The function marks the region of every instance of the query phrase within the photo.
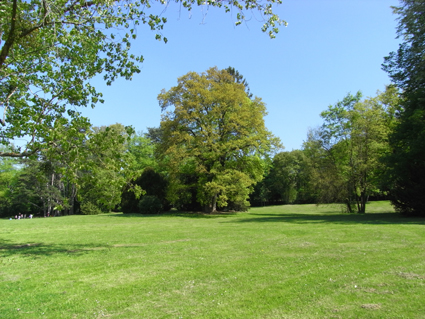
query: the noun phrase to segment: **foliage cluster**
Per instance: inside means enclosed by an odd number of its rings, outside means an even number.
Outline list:
[[[85,139],[79,149],[80,156],[70,166],[66,161],[68,153],[63,153],[63,161],[49,161],[49,157],[21,162],[24,168],[14,175],[10,175],[10,162],[4,162],[4,178],[11,177],[3,184],[4,196],[0,196],[3,215],[13,215],[13,211],[48,215],[57,214],[97,214],[117,209],[125,213],[156,214],[174,207],[181,211],[203,211],[211,213],[217,210],[245,211],[251,205],[309,203],[344,203],[347,212],[365,213],[368,197],[383,193],[385,167],[380,159],[390,152],[388,140],[390,130],[394,127],[399,112],[398,93],[392,85],[375,97],[362,100],[360,91],[354,96],[350,94],[321,114],[324,120],[322,127],[310,132],[302,150],[278,153],[269,157],[281,145],[264,126],[265,105],[258,97],[250,98],[246,82],[238,72],[211,68],[204,74],[189,73],[178,80],[178,85],[158,96],[164,112],[160,128],[150,128],[146,135],[137,134],[119,124],[90,130],[90,139]]]
[[[90,215],[109,212],[117,208],[126,213],[156,214],[168,210],[173,206],[179,210],[205,211],[211,213],[219,209],[243,211],[247,209],[249,196],[255,184],[261,181],[268,164],[268,156],[281,144],[265,127],[263,118],[266,113],[265,104],[257,97],[251,98],[246,82],[238,72],[229,67],[230,71],[211,68],[204,74],[189,73],[178,80],[178,85],[167,92],[163,91],[158,97],[163,110],[173,105],[173,110],[164,113],[160,128],[150,128],[148,135],[136,134],[131,129],[118,124],[107,127],[93,127],[81,134],[82,139],[76,138],[40,154],[38,158],[20,162],[22,166],[14,178],[13,186],[5,183],[4,188],[9,194],[2,197],[10,201],[3,205],[2,215],[9,215],[12,210],[47,216],[79,213]],[[71,161],[69,149],[78,150],[78,156],[73,156]],[[60,152],[60,156],[52,156],[53,152]]]
[[[425,15],[425,2],[421,0],[402,0],[400,7],[394,7],[394,13],[399,14],[398,36],[403,40],[397,52],[393,52],[387,57],[383,66],[397,86],[401,91],[401,109],[398,122],[390,138],[392,153],[386,157],[386,185],[390,191],[392,204],[401,212],[410,215],[425,216],[425,203],[423,199],[423,191],[425,187]]]
[[[138,208],[140,213],[143,214],[158,214],[162,212],[163,212],[163,206],[160,200],[157,196],[145,195],[138,203]]]
[[[168,91],[164,91],[157,97],[164,113],[161,122],[162,137],[157,149],[158,158],[169,174],[168,198],[173,204],[180,205],[191,204],[195,200],[207,212],[214,212],[218,208],[223,208],[232,203],[242,207],[249,205],[247,200],[253,186],[262,179],[265,167],[263,158],[272,152],[274,147],[280,147],[279,143],[265,127],[263,118],[266,114],[265,104],[257,97],[250,99],[246,89],[246,83],[240,82],[238,78],[227,71],[212,68],[201,74],[191,72],[178,79],[178,84]]]
[[[314,181],[314,186],[317,190],[318,201],[326,203],[337,202],[344,203],[348,212],[356,211],[364,214],[369,196],[382,192],[382,173],[384,169],[381,158],[390,152],[388,141],[389,133],[395,122],[395,116],[398,105],[398,91],[390,85],[386,90],[373,98],[369,98],[362,101],[360,91],[355,95],[348,94],[343,100],[331,106],[325,111],[321,113],[324,123],[321,127],[310,133],[307,140],[304,144],[304,149],[312,164],[311,177]]]
[[[381,159],[390,152],[388,137],[392,127],[394,127],[398,110],[398,91],[390,85],[385,92],[378,92],[378,96],[362,100],[360,91],[355,95],[349,94],[342,100],[321,113],[324,122],[322,126],[309,132],[302,150],[297,150],[276,154],[273,160],[264,180],[257,185],[254,193],[251,198],[257,205],[266,204],[319,203],[344,203],[347,212],[355,212],[364,213],[366,209],[366,203],[370,196],[381,194],[385,191],[383,172],[385,167]]]
[[[3,158],[0,166],[2,171],[0,175],[4,181],[0,186],[0,215],[7,216],[12,216],[20,213],[46,216],[75,214],[73,213],[93,214],[103,212],[108,212],[120,203],[122,186],[133,179],[137,171],[133,170],[134,155],[127,151],[126,142],[132,135],[132,130],[119,124],[115,124],[108,127],[94,128],[85,134],[91,138],[84,140],[82,144],[77,145],[79,156],[70,163],[66,153],[61,156],[62,160],[52,160],[44,151],[36,158],[22,160]]]
[[[166,198],[166,193],[168,185],[168,181],[163,174],[157,172],[151,167],[145,167],[141,175],[133,181],[124,187],[121,197],[121,210],[124,214],[131,213],[137,213],[146,214],[159,213],[170,209],[171,207]],[[139,187],[143,192],[142,196],[137,196],[132,188]]]

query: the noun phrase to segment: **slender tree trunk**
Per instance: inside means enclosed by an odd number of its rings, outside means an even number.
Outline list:
[[[52,209],[53,199],[51,193],[52,192],[48,192],[50,193],[48,200],[48,203],[47,216],[50,217],[52,213]],[[54,184],[54,173],[52,173],[51,178],[51,182],[49,186],[48,184],[48,188],[52,189]]]
[[[356,196],[356,198],[357,212],[360,213],[361,211],[361,196]]]
[[[353,211],[350,198],[347,198],[346,201],[346,205],[348,213],[352,213]]]
[[[70,215],[74,215],[75,211],[75,205],[76,189],[75,184],[72,184],[71,188],[70,203]]]
[[[42,199],[43,205],[43,216],[46,217],[46,203],[44,199]]]
[[[365,213],[365,209],[367,200],[366,185],[366,178],[365,174],[364,174],[361,179],[360,184],[360,195],[358,198],[358,213]]]
[[[212,213],[216,212],[217,195],[216,193],[212,198],[211,203],[205,206],[205,212],[208,213]]]
[[[367,200],[366,192],[363,191],[361,194],[360,200],[361,198],[361,206],[360,213],[365,213],[365,209]]]

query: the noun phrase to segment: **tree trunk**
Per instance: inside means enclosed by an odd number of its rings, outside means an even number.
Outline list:
[[[353,210],[350,198],[347,198],[346,201],[347,212],[350,213],[354,212],[353,211]]]
[[[212,213],[216,212],[217,195],[216,193],[212,198],[211,203],[205,206],[205,212],[208,213]]]
[[[358,213],[365,213],[365,209],[367,200],[366,189],[366,184],[365,179],[366,181],[366,176],[363,175],[361,180],[360,183],[360,188],[361,186],[360,192],[360,196],[357,196],[358,209]]]
[[[367,200],[367,197],[365,192],[361,192],[360,199],[360,208],[358,212],[361,213],[365,213],[365,209]]]
[[[72,184],[70,198],[70,209],[69,213],[70,215],[74,215],[75,211],[75,202],[76,192],[76,188],[75,184]]]

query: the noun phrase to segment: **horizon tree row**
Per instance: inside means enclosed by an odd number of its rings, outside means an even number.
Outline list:
[[[347,212],[365,213],[369,196],[388,194],[385,159],[391,152],[389,139],[402,111],[399,92],[394,86],[389,86],[375,97],[363,99],[361,93],[350,94],[320,114],[324,121],[322,126],[309,132],[302,150],[276,153],[281,147],[280,141],[264,127],[265,106],[258,97],[252,98],[246,80],[232,68],[221,70],[211,68],[202,74],[191,72],[178,79],[178,85],[157,95],[163,114],[160,128],[149,128],[146,134],[136,134],[131,129],[118,124],[106,127],[77,130],[73,138],[34,160],[21,161],[21,170],[14,170],[12,160],[3,160],[1,172],[3,189],[0,203],[2,215],[14,208],[28,212],[42,209],[45,216],[55,211],[73,215],[76,203],[79,211],[85,214],[96,214],[118,208],[126,213],[158,213],[173,207],[182,210],[213,212],[217,210],[245,210],[250,204],[343,203]],[[62,130],[72,130],[71,126]]]

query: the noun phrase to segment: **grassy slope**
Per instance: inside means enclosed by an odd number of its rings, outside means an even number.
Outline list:
[[[368,206],[370,214],[360,215],[341,214],[337,206],[294,205],[251,209],[248,213],[210,216],[130,216],[115,214],[24,220],[0,220],[0,318],[294,318],[425,318],[425,219],[407,219],[393,213],[388,203],[378,202]]]

